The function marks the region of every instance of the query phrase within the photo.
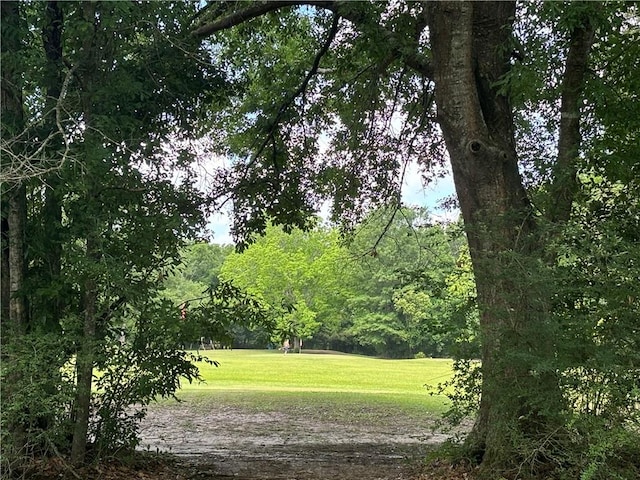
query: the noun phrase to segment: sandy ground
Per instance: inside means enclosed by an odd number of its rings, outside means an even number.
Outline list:
[[[362,412],[328,410],[301,408],[289,408],[285,411],[258,412],[231,405],[205,407],[187,403],[158,405],[152,407],[142,426],[142,449],[176,454],[188,479],[221,479],[225,478],[262,480],[269,479],[331,479],[394,480],[416,478],[426,453],[432,446],[445,440],[447,436],[432,432],[434,420],[409,418],[400,413]]]

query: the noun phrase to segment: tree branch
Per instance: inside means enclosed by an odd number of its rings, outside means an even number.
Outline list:
[[[376,22],[372,22],[367,13],[360,9],[355,9],[352,5],[357,2],[339,1],[331,2],[308,2],[311,4],[328,9],[354,24],[358,29],[369,28],[376,28],[379,38],[385,38],[388,44],[395,55],[409,67],[427,77],[431,78],[433,74],[432,66],[429,60],[418,52],[417,48],[417,39],[420,35],[416,30],[415,35],[414,44],[411,49],[406,48],[407,45],[401,41],[397,33],[384,27]],[[426,20],[423,14],[418,20],[416,28],[421,33],[426,26]]]
[[[261,16],[269,12],[285,7],[304,5],[310,5],[327,6],[333,2],[327,1],[323,2],[303,1],[292,1],[271,1],[251,2],[248,7],[228,14],[212,21],[200,27],[191,33],[198,38],[205,37],[219,31],[231,28],[251,19]]]
[[[433,74],[432,66],[428,58],[418,52],[417,48],[406,49],[396,33],[371,20],[364,10],[352,7],[355,2],[339,1],[288,0],[290,1],[265,1],[252,3],[244,9],[230,13],[205,24],[193,31],[192,35],[198,38],[203,38],[217,32],[239,25],[244,22],[281,8],[296,6],[313,6],[329,10],[340,17],[346,19],[360,29],[364,27],[377,29],[381,37],[387,40],[397,58],[401,59],[406,65],[419,73],[431,78]],[[425,18],[421,15],[416,26],[416,47],[419,34],[426,26]]]
[[[280,120],[285,111],[293,102],[297,97],[305,92],[309,82],[317,73],[321,59],[328,51],[333,40],[337,34],[339,22],[339,15],[334,15],[331,27],[324,43],[316,55],[311,68],[299,86],[280,107],[275,117],[270,126],[270,135],[263,143],[254,156],[254,159],[260,155],[268,143],[268,138],[271,138],[273,134],[273,130]]]
[[[369,254],[375,258],[378,254],[377,248],[380,243],[387,233],[392,225],[396,215],[401,207],[396,203],[393,208],[392,214],[388,220],[382,231],[378,236],[374,244],[370,250]]]
[[[584,23],[576,27],[572,32],[563,80],[561,102],[561,113],[558,144],[558,156],[554,171],[554,178],[551,191],[552,195],[552,201],[549,212],[550,219],[554,222],[567,220],[571,213],[571,208],[576,185],[576,161],[578,157],[581,140],[580,127],[580,108],[588,62],[589,53],[594,37],[594,27],[589,19],[585,19]]]
[[[71,78],[75,70],[75,66],[68,71],[62,84],[60,94],[54,107],[55,119],[57,131],[52,131],[47,137],[40,141],[36,150],[32,153],[27,153],[27,148],[31,147],[33,141],[30,137],[32,131],[46,119],[51,112],[47,112],[33,124],[28,126],[19,134],[12,138],[0,140],[0,153],[3,157],[3,167],[0,177],[0,182],[19,182],[26,179],[40,177],[50,172],[60,169],[69,158],[70,144],[67,132],[64,130],[62,117],[63,105]],[[61,154],[59,159],[51,160],[46,158],[46,149],[52,140],[59,135],[63,138],[64,150]],[[21,150],[20,145],[24,145]]]

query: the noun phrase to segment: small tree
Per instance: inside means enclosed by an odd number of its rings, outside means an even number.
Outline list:
[[[275,328],[273,342],[280,343],[287,339],[293,341],[297,338],[306,341],[314,336],[325,322],[329,324],[335,322],[336,308],[342,304],[340,286],[337,275],[340,267],[337,261],[341,254],[333,233],[321,228],[307,232],[296,230],[287,235],[278,227],[268,227],[265,236],[254,243],[241,253],[232,254],[226,259],[221,271],[222,278],[231,281],[261,299],[275,311],[279,312]]]

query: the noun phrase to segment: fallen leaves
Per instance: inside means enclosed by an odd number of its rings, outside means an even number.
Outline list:
[[[138,452],[135,457],[127,462],[117,459],[113,459],[76,469],[71,469],[70,465],[60,458],[35,459],[29,465],[22,478],[30,480],[75,480],[79,478],[86,480],[192,480],[200,477],[207,466],[202,465],[199,471],[181,465],[176,458],[168,455],[156,455]],[[462,465],[454,465],[448,462],[434,461],[423,468],[421,474],[402,480],[475,480],[474,468]],[[212,479],[216,478],[211,471],[206,471],[206,478]]]
[[[73,468],[61,458],[35,459],[25,468],[23,478],[31,480],[76,480],[80,478],[84,480],[185,480],[189,478],[182,470],[180,466],[171,456],[150,456],[149,454],[137,453],[134,458],[127,461],[112,459],[79,468]]]

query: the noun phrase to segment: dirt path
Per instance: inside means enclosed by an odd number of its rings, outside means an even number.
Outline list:
[[[142,447],[154,451],[164,451],[178,455],[189,479],[215,479],[232,478],[241,480],[290,479],[311,480],[328,479],[397,480],[414,478],[427,450],[445,439],[444,435],[431,433],[432,422],[386,412],[345,410],[336,413],[334,405],[331,411],[319,411],[315,409],[286,407],[286,411],[273,411],[259,412],[236,406],[225,405],[211,407],[183,404],[153,406],[142,426]]]

